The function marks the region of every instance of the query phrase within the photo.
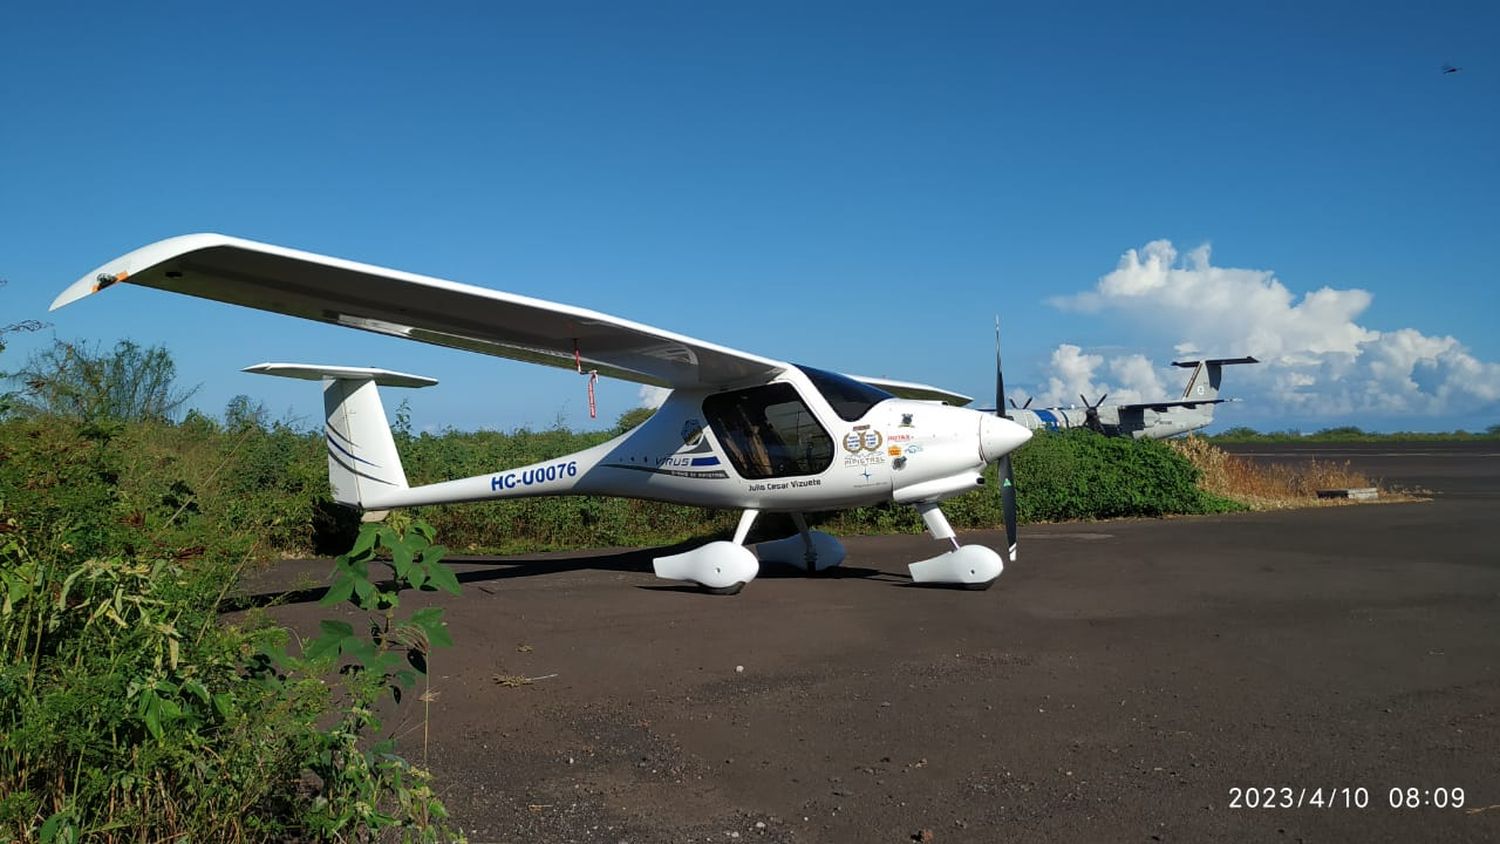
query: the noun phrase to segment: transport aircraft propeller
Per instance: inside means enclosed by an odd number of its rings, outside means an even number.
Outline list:
[[[1105,429],[1100,419],[1099,409],[1109,394],[1105,393],[1095,402],[1091,404],[1081,393],[1080,400],[1084,403],[1086,411],[1086,416],[1085,427],[1100,433],[1104,433]]]

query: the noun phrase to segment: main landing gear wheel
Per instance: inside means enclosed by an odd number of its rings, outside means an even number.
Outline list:
[[[655,559],[653,563],[654,572],[659,578],[697,583],[713,594],[736,594],[758,574],[759,562],[753,553],[741,545],[726,541],[716,541],[684,553]]]

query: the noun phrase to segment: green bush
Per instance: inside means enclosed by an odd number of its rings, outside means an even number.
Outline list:
[[[327,683],[332,655],[288,656],[289,633],[255,609],[230,622],[222,616],[242,570],[271,542],[288,540],[277,513],[299,494],[307,459],[285,461],[277,449],[309,438],[276,430],[228,434],[211,425],[146,423],[108,427],[41,417],[0,424],[0,678],[0,841],[131,840],[269,841],[308,837],[368,839],[381,830],[397,830],[408,839],[434,840],[448,834],[424,774],[377,742],[379,726],[370,714],[371,689],[385,687],[379,665],[429,643],[388,624],[385,641],[372,647],[374,670],[362,671],[358,642],[337,643],[346,669],[338,683]],[[422,550],[424,579],[447,585],[434,571],[441,553]],[[438,629],[440,617],[423,616],[422,630]]]
[[[1018,516],[1021,523],[1225,512],[1243,509],[1239,504],[1204,492],[1197,485],[1199,472],[1185,459],[1161,441],[1109,438],[1082,429],[1063,432],[1041,432],[1013,455]],[[837,533],[915,532],[922,529],[922,521],[911,507],[882,504],[835,514],[823,523]],[[994,528],[1004,525],[994,466],[986,470],[986,486],[943,502],[944,513],[956,529]]]
[[[1206,493],[1198,487],[1199,472],[1193,465],[1162,441],[1104,437],[1085,430],[1039,435],[1017,453],[1016,464],[1018,509],[1025,521],[1055,521],[1223,512],[1240,509],[1235,503]]]

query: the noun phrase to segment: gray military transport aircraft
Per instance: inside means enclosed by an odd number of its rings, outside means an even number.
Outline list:
[[[1083,395],[1084,408],[1029,408],[1030,399],[1018,407],[1013,400],[1005,416],[1032,430],[1057,430],[1083,427],[1110,436],[1159,439],[1182,434],[1205,427],[1212,422],[1215,404],[1232,400],[1219,397],[1223,365],[1259,363],[1255,357],[1242,357],[1181,361],[1173,362],[1173,366],[1194,369],[1181,399],[1129,404],[1103,404],[1106,394],[1091,404]]]

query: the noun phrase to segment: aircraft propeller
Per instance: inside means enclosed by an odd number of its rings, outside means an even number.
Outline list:
[[[1008,399],[1010,405],[1012,409],[1025,409],[1029,408],[1033,397],[1027,397],[1024,403],[1018,406],[1013,398]]]
[[[1085,428],[1086,427],[1099,433],[1104,433],[1104,429],[1099,417],[1098,409],[1109,394],[1105,393],[1095,402],[1090,404],[1086,398],[1080,393],[1080,398],[1084,403],[1086,410]]]
[[[1017,558],[1017,517],[1012,456],[1008,453],[1001,457],[997,465],[997,475],[1008,548],[1007,558],[1009,562],[1015,562]],[[997,316],[995,322],[995,361],[996,375],[995,414],[1003,418],[1010,419],[1010,415],[1004,411],[1004,391],[1000,349],[999,321]],[[1026,404],[1030,404],[1029,397]]]

